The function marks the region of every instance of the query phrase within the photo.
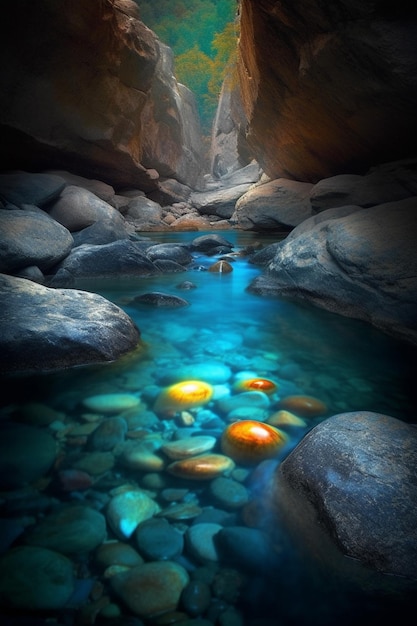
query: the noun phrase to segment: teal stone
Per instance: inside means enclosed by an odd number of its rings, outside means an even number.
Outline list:
[[[86,409],[102,414],[112,414],[121,412],[128,409],[134,408],[140,404],[140,399],[136,396],[132,394],[120,393],[115,393],[111,394],[103,394],[91,396],[84,399],[82,403]]]

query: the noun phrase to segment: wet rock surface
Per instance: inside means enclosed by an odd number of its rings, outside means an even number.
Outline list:
[[[2,274],[0,278],[1,292],[2,327],[1,340],[1,371],[4,373],[16,371],[39,371],[51,369],[60,369],[81,364],[109,361],[137,347],[140,337],[138,329],[129,317],[118,307],[100,296],[76,290],[58,290],[45,287],[27,280]]]
[[[35,266],[44,272],[49,270],[69,254],[74,242],[69,230],[42,212],[15,210],[0,210],[0,271],[6,273],[15,273],[31,266]]]
[[[334,312],[366,320],[380,328],[413,343],[417,342],[416,314],[417,308],[415,276],[417,259],[414,243],[417,232],[417,201],[414,196],[397,202],[392,202],[353,212],[346,216],[337,218],[338,214],[332,214],[331,219],[322,221],[293,235],[276,247],[273,259],[267,266],[267,272],[255,279],[250,288],[256,293],[287,296],[308,301]]]
[[[416,563],[417,537],[415,522],[415,514],[417,501],[416,470],[417,428],[387,416],[364,411],[337,415],[326,420],[311,431],[281,465],[276,474],[277,496],[282,502],[278,505],[287,517],[292,518],[296,532],[313,532],[314,524],[310,510],[312,506],[314,516],[343,553],[383,573],[402,575],[410,579],[417,578]],[[294,522],[293,514],[298,516],[298,523]]]

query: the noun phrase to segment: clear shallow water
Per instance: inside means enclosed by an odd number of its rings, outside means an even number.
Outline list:
[[[247,257],[235,257],[232,274],[219,274],[205,271],[217,258],[194,253],[195,264],[186,272],[141,279],[80,281],[77,287],[99,293],[120,306],[133,318],[141,332],[143,345],[136,355],[129,355],[116,363],[76,369],[60,373],[21,378],[11,381],[3,399],[3,403],[41,402],[66,415],[69,422],[79,421],[80,403],[88,396],[111,393],[132,393],[141,395],[144,402],[160,387],[166,384],[167,374],[184,366],[216,362],[227,365],[233,373],[248,371],[259,377],[270,378],[279,383],[278,398],[296,394],[313,396],[324,402],[328,409],[324,415],[309,419],[306,428],[292,429],[285,455],[311,427],[328,416],[347,411],[363,410],[379,412],[410,422],[415,421],[415,395],[413,377],[417,363],[416,351],[386,336],[360,321],[348,319],[286,300],[266,298],[247,293],[246,287],[261,270],[249,263]],[[284,542],[285,548],[276,570],[259,563],[259,570],[251,572],[248,590],[235,606],[246,615],[245,626],[270,626],[282,624],[332,624],[334,619],[347,624],[364,616],[378,616],[391,609],[391,601],[383,597],[366,599],[346,588],[334,588],[327,574],[311,563],[289,543]],[[190,306],[182,308],[158,308],[131,303],[133,297],[151,291],[160,291],[185,298]],[[219,234],[233,242],[236,251],[257,240],[267,243],[268,237],[224,231]],[[151,237],[155,242],[187,242],[203,234],[194,232],[177,234],[154,233]],[[268,478],[260,474],[248,481],[255,501],[261,496]],[[178,287],[185,280],[193,282],[196,289],[183,290]],[[202,495],[200,504],[211,507],[210,499]],[[173,422],[163,428],[173,429]],[[392,611],[399,609],[394,601]]]

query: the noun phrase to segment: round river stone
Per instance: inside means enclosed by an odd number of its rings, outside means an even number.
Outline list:
[[[62,554],[40,547],[24,546],[15,548],[6,553],[0,560],[0,598],[2,603],[10,607],[26,610],[50,610],[59,609],[65,605],[74,589],[73,567],[70,560]]]
[[[94,509],[83,505],[70,505],[48,515],[27,533],[26,542],[31,545],[39,546],[60,552],[64,554],[85,553],[93,550],[106,539],[106,522],[104,516]]]
[[[116,575],[111,578],[111,584],[115,592],[122,599],[132,612],[143,618],[152,618],[169,611],[173,611],[177,609],[182,591],[189,582],[189,577],[185,569],[180,565],[171,561],[160,561],[147,563]]]

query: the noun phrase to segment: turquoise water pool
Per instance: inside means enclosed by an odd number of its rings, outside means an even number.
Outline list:
[[[304,425],[289,430],[287,444],[277,457],[277,463],[297,444],[307,431],[322,420],[337,413],[360,410],[380,412],[410,422],[414,422],[415,404],[413,377],[417,363],[415,350],[379,332],[364,322],[348,319],[302,304],[283,299],[259,297],[246,291],[250,281],[262,271],[239,252],[257,239],[264,244],[273,241],[273,237],[228,231],[219,233],[234,244],[234,254],[227,256],[234,270],[227,275],[206,271],[218,258],[194,252],[194,261],[187,271],[149,278],[79,281],[77,288],[97,292],[123,308],[134,320],[141,332],[142,345],[136,353],[109,364],[75,369],[63,372],[10,379],[3,397],[3,422],[10,413],[25,414],[20,408],[34,403],[51,409],[57,417],[46,428],[56,436],[64,462],[75,454],[89,450],[89,440],[83,429],[90,419],[85,408],[85,399],[98,395],[125,394],[139,398],[144,411],[151,414],[155,396],[179,377],[205,379],[215,386],[217,397],[233,393],[233,385],[240,376],[274,380],[277,385],[275,396],[260,408],[264,419],[276,411],[280,400],[291,395],[312,396],[326,407],[322,412],[304,420]],[[352,623],[364,612],[373,615],[383,611],[383,606],[364,605],[361,597],[325,591],[326,582],[305,565],[289,543],[277,574],[265,569],[260,556],[259,571],[245,572],[246,591],[233,602],[228,600],[235,613],[230,624],[235,625],[236,611],[245,626],[308,624]],[[53,479],[41,487],[46,494],[63,502],[85,501],[105,509],[111,490],[130,480],[141,484],[151,470],[134,471],[117,462],[117,453],[113,452],[117,463],[89,490],[57,491]],[[161,437],[176,438],[175,430],[217,437],[232,418],[210,403],[201,409],[201,419],[186,411],[181,421],[170,420],[150,421],[149,430]],[[156,291],[185,298],[189,305],[179,308],[153,307],[133,302],[134,297]],[[216,506],[205,489],[187,484],[184,503],[190,502],[204,510]],[[148,237],[156,242],[188,242],[204,233],[151,233]],[[92,555],[83,557],[87,578],[106,582],[95,568]],[[264,486],[243,472],[240,477],[250,493],[256,488],[256,499]],[[113,622],[98,616],[96,622],[130,624],[130,612],[122,605],[122,615]],[[215,617],[200,617],[214,624],[229,626],[228,620]],[[193,516],[173,522],[183,531],[192,522]],[[133,439],[148,428],[142,425],[131,428],[129,436]],[[193,289],[183,289],[184,280],[193,283]],[[75,621],[80,609],[79,605],[71,614]],[[100,498],[92,497],[93,490],[100,491]],[[165,622],[145,619],[144,624]],[[188,555],[182,555],[183,563],[190,559]]]

